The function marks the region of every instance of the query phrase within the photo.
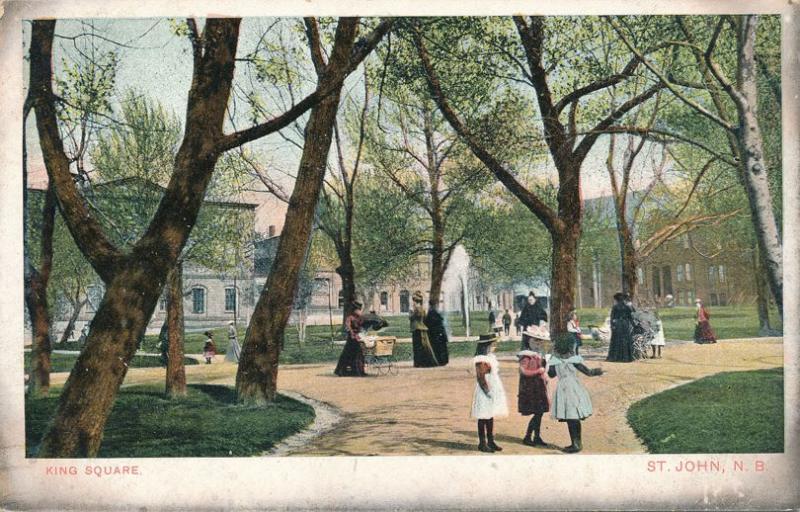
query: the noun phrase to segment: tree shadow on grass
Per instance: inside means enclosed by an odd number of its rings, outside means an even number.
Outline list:
[[[226,386],[206,384],[191,384],[187,387],[200,391],[215,401],[226,404],[234,405],[236,397],[235,389]]]

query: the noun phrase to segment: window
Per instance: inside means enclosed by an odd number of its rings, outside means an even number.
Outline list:
[[[717,306],[719,305],[718,298],[717,294],[713,293],[711,293],[710,296],[710,302],[712,306]]]
[[[694,296],[694,292],[690,290],[691,291],[687,291],[687,305],[693,305],[695,299]]]
[[[727,297],[725,293],[720,293],[719,296],[719,305],[722,306],[726,306],[727,304]]]
[[[661,286],[660,273],[658,267],[652,267],[652,287],[653,295],[657,297],[661,297]]]
[[[342,309],[344,306],[344,297],[343,290],[339,290],[338,295],[338,308]]]
[[[683,282],[684,276],[684,267],[682,264],[678,264],[676,268],[676,281],[679,282]]]
[[[685,267],[684,278],[685,276],[685,281],[689,282],[690,281],[692,280],[692,269],[691,264],[687,263],[686,263],[684,267]]]
[[[644,283],[645,278],[644,273],[644,269],[640,267],[638,268],[637,269],[637,278],[639,283]]]
[[[276,232],[276,226],[274,225],[269,225],[268,230],[268,237],[272,238],[273,237],[275,236]]]
[[[720,283],[724,283],[725,281],[725,268],[723,265],[719,265],[721,266],[718,266],[718,279]]]
[[[716,282],[716,277],[717,275],[715,266],[709,266],[708,269],[708,277],[709,283],[712,283]]]
[[[388,292],[384,291],[380,293],[380,302],[381,308],[386,309],[388,308]]]
[[[195,314],[201,314],[205,313],[205,290],[202,288],[192,288],[192,312]]]
[[[683,303],[683,298],[684,292],[681,290],[679,290],[676,295],[676,304],[678,305],[682,305]]]
[[[235,312],[237,308],[237,296],[236,289],[232,287],[225,288],[225,312]]]
[[[402,290],[400,293],[400,309],[401,313],[405,313],[409,312],[409,294],[408,290]]]
[[[683,234],[681,238],[683,243],[683,248],[685,249],[689,249],[690,247],[690,240],[688,234]]]

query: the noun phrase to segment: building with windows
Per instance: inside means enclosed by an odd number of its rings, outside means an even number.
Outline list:
[[[752,251],[740,252],[727,251],[718,247],[707,247],[705,240],[709,238],[710,230],[718,230],[720,227],[700,227],[678,238],[665,242],[643,261],[639,262],[637,270],[638,286],[635,302],[649,306],[665,306],[670,295],[674,306],[693,306],[696,298],[701,298],[707,305],[754,304],[757,296],[754,261]],[[578,290],[576,301],[579,307],[610,307],[613,303],[613,295],[621,289],[621,272],[619,258],[607,261],[591,261],[583,260],[579,267]],[[613,204],[610,197],[590,199],[586,203],[605,201],[613,216]],[[608,243],[619,244],[613,236]]]

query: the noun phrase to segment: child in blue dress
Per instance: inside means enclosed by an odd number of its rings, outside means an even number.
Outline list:
[[[575,453],[581,451],[582,447],[581,432],[581,421],[592,415],[593,411],[591,400],[587,390],[581,383],[577,374],[578,370],[588,376],[597,376],[602,374],[602,368],[590,369],[583,364],[583,357],[573,354],[574,338],[570,332],[557,337],[554,348],[555,354],[550,358],[548,374],[551,378],[558,377],[556,388],[551,405],[552,417],[567,424],[572,444],[563,450],[568,453]]]

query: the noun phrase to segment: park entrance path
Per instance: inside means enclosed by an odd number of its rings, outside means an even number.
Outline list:
[[[425,369],[402,365],[398,375],[361,378],[340,378],[332,374],[333,364],[282,366],[279,376],[279,390],[291,391],[333,405],[342,411],[344,418],[333,430],[292,451],[291,455],[412,455],[476,454],[477,436],[475,422],[468,417],[475,380],[470,358],[457,358],[446,367]],[[583,425],[584,453],[644,453],[645,449],[627,424],[626,412],[630,405],[647,396],[701,377],[725,371],[741,371],[783,366],[783,346],[780,338],[748,341],[722,342],[715,345],[677,344],[665,348],[662,359],[641,361],[634,363],[608,363],[599,355],[587,356],[587,367],[602,367],[606,374],[592,378],[581,376],[591,395],[595,412]],[[558,448],[570,444],[566,426],[545,415],[542,436],[553,448],[530,448],[519,443],[529,418],[515,413],[518,378],[516,362],[513,356],[500,354],[502,378],[509,402],[510,417],[495,419],[495,438],[506,454],[559,453]],[[232,378],[215,379],[217,383],[234,383]],[[549,385],[552,394],[554,382]]]

